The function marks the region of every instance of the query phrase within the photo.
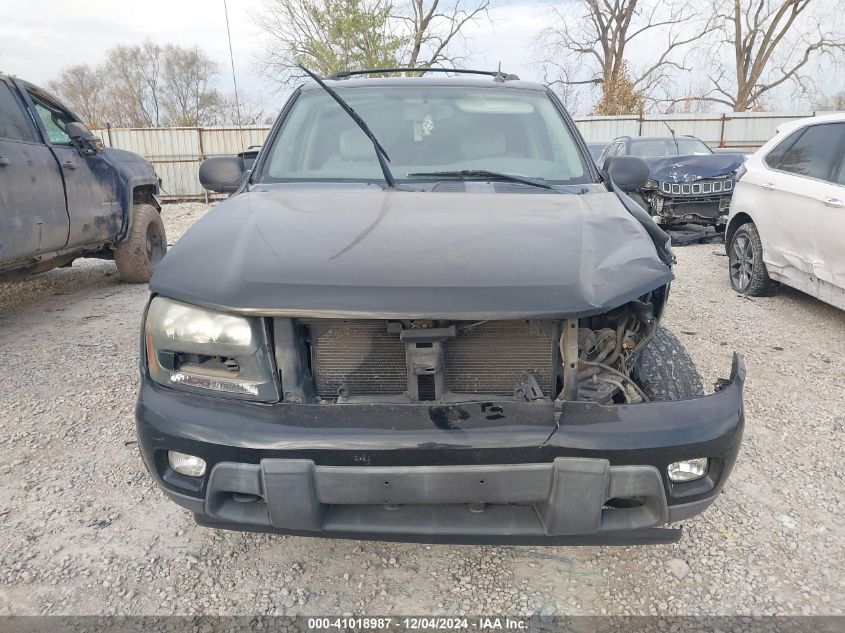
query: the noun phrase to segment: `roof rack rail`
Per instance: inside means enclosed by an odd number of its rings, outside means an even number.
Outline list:
[[[501,82],[515,80],[520,80],[516,74],[505,73],[500,70],[496,71],[491,71],[468,69],[442,68],[438,67],[431,68],[396,67],[394,68],[384,68],[340,71],[329,75],[326,79],[333,80],[345,79],[357,75],[384,74],[406,72],[418,72],[423,73],[436,72],[466,74],[485,75],[493,77],[495,81]]]

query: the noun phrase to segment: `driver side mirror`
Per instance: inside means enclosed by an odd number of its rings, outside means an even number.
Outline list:
[[[205,159],[200,166],[199,173],[199,180],[204,188],[220,193],[232,193],[237,190],[246,171],[243,158],[239,156],[219,156]]]
[[[607,158],[603,166],[603,170],[606,175],[606,180],[610,181],[624,191],[634,190],[643,188],[648,180],[650,171],[648,166],[641,158],[630,156],[614,156]]]
[[[97,153],[103,149],[103,145],[102,140],[97,137],[85,126],[81,123],[77,122],[68,122],[65,126],[65,132],[70,138],[75,147],[84,155],[92,155]]]

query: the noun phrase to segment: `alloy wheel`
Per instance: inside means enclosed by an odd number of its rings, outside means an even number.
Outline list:
[[[734,237],[729,257],[730,275],[732,284],[737,291],[744,292],[749,287],[754,270],[754,258],[753,245],[748,235],[744,234],[740,234]]]

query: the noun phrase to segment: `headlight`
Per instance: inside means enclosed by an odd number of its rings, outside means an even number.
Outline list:
[[[653,179],[648,179],[645,185],[646,190],[647,189],[658,189],[659,187],[659,182]]]
[[[199,392],[211,392],[250,400],[271,401],[279,399],[265,334],[260,320],[231,315],[186,304],[158,296],[150,304],[146,318],[145,333],[147,358],[151,378],[159,384]]]

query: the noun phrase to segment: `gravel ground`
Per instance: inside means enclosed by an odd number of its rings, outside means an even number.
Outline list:
[[[189,514],[165,499],[146,474],[133,440],[139,316],[147,295],[145,287],[120,284],[112,262],[90,260],[15,283],[0,284],[0,478],[0,614],[342,614],[481,613],[532,614],[842,614],[845,610],[845,534],[843,530],[845,387],[845,314],[788,288],[772,299],[745,299],[730,291],[720,245],[681,248],[666,324],[686,343],[708,385],[729,373],[731,350],[740,352],[748,363],[746,439],[736,469],[719,501],[704,515],[686,522],[684,539],[674,545],[616,548],[434,546],[311,539],[213,531],[195,526]],[[171,242],[206,211],[205,204],[168,204],[163,214]]]

